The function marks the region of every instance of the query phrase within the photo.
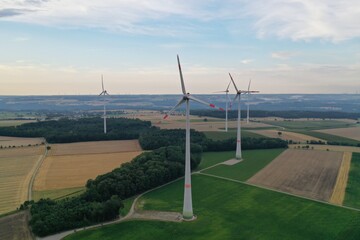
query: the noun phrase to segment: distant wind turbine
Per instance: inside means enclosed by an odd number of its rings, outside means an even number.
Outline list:
[[[106,118],[107,120],[106,111],[106,106],[105,97],[106,95],[110,96],[109,95],[107,91],[106,89],[105,91],[103,79],[103,75],[101,75],[102,85],[102,92],[98,95],[100,96],[104,96],[103,100],[104,108],[103,119],[104,117],[104,131],[105,135],[107,132],[107,128],[106,121],[107,121]]]
[[[230,81],[225,91],[219,91],[214,93],[226,93],[226,100],[225,117],[225,131],[228,132],[228,112],[229,108],[231,108],[231,101],[228,94],[229,92],[229,87],[231,83],[231,81]],[[230,102],[230,106],[229,105]]]
[[[249,90],[250,92],[251,78],[249,81],[248,90],[249,94],[248,92],[247,103],[247,124],[249,124],[249,107],[250,103],[249,102],[250,98],[250,94]]]
[[[236,92],[237,92],[235,97],[233,100],[234,103],[238,98],[238,111],[237,130],[237,136],[236,155],[236,159],[242,159],[241,146],[241,109],[240,105],[241,101],[241,94],[245,94],[256,93],[260,91],[249,91],[239,90],[236,85],[230,73],[229,74],[230,78],[235,88]]]
[[[186,92],[183,77],[179,57],[177,55],[177,59],[180,77],[182,90],[183,95],[179,102],[164,116],[164,120],[171,114],[180,106],[184,103],[186,104],[186,133],[185,156],[185,179],[184,192],[183,215],[184,220],[190,220],[194,219],[192,202],[191,179],[190,144],[190,100],[209,106],[213,108],[217,108],[214,104],[210,104],[206,102],[196,98],[192,96]],[[223,110],[222,107],[218,109]]]

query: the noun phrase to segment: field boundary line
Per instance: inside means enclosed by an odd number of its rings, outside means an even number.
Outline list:
[[[284,194],[295,197],[320,203],[326,204],[332,206],[346,209],[355,211],[360,212],[360,209],[334,204],[328,202],[315,199],[309,198],[302,196],[297,195],[285,192],[274,189],[264,187],[252,184],[238,180],[233,179],[219,176],[211,174],[203,173],[198,172],[197,174],[211,177],[220,179],[234,182],[258,188],[267,190]]]
[[[31,177],[28,188],[28,201],[31,201],[32,199],[32,191],[35,179],[37,175],[42,164],[47,156],[48,152],[48,144],[45,138],[44,137],[45,148],[45,152],[41,159],[37,163],[36,167]]]
[[[348,180],[348,176],[350,169],[352,157],[352,152],[344,152],[342,162],[340,167],[339,170],[336,182],[332,195],[329,201],[331,203],[335,204],[342,205],[345,197],[346,189]]]

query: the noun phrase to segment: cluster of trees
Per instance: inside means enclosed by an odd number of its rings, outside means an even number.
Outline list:
[[[88,180],[86,187],[86,191],[80,196],[57,201],[53,201],[48,199],[32,203],[31,212],[32,217],[30,223],[33,232],[39,236],[44,236],[66,230],[91,225],[100,222],[111,220],[117,217],[120,210],[123,206],[120,200],[130,197],[180,177],[184,174],[184,150],[179,146],[170,146],[160,148],[151,152],[147,152],[142,154],[129,163],[126,163],[110,172],[99,176],[94,180]],[[191,155],[192,167],[196,169],[201,159],[201,155],[196,153]]]
[[[152,128],[151,126],[151,122],[137,119],[115,118],[111,118],[107,119],[107,134],[103,133],[103,118],[82,118],[77,120],[65,119],[32,123],[27,123],[19,126],[5,127],[0,127],[0,135],[3,136],[26,137],[44,137],[50,143],[64,143],[86,141],[113,140],[118,140],[137,139],[141,133]]]
[[[316,111],[271,111],[255,110],[251,110],[251,116],[256,118],[275,117],[295,119],[300,118],[315,118],[326,119],[324,118],[339,119],[344,118],[357,120],[360,116],[360,113],[356,113],[329,111],[324,112]],[[207,110],[191,110],[191,114],[194,115],[212,117],[221,118],[225,118],[225,114],[221,111]],[[227,113],[229,118],[237,118],[237,110],[231,110]],[[241,111],[241,116],[246,116],[246,111],[245,110]]]

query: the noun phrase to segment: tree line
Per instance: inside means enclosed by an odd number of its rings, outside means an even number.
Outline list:
[[[272,117],[287,118],[293,119],[304,118],[309,118],[332,119],[340,119],[344,118],[349,119],[356,119],[360,118],[360,113],[352,112],[328,111],[320,112],[322,111],[273,111],[255,110],[251,110],[251,117],[258,118]],[[206,117],[225,118],[225,113],[223,112],[212,110],[191,110],[191,115],[196,115],[201,117],[206,116]],[[231,120],[237,118],[237,110],[229,110],[228,112],[228,116]],[[246,117],[246,110],[241,110],[241,116]]]
[[[152,128],[150,121],[144,121],[137,119],[115,118],[107,118],[107,134],[103,133],[103,118],[82,118],[77,120],[64,118],[59,120],[45,121],[23,124],[19,126],[4,127],[0,127],[0,136],[27,137],[44,137],[50,143],[65,143],[87,141],[114,140],[121,140],[138,139],[141,133]]]

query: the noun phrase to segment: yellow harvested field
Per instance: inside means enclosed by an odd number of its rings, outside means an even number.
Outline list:
[[[345,146],[329,145],[308,144],[292,144],[288,146],[290,147],[288,148],[298,148],[299,145],[301,148],[308,145],[310,148],[310,149],[326,151],[329,150],[329,151],[346,152],[359,152],[360,154],[360,147]]]
[[[52,144],[50,149],[49,156],[73,155],[94,154],[108,153],[129,152],[135,152],[142,151],[138,140],[121,140],[117,141],[104,141],[84,142],[64,144]]]
[[[348,178],[348,174],[350,169],[352,154],[351,152],[344,152],[344,153],[342,161],[337,178],[336,184],[334,188],[334,190],[330,199],[329,202],[335,204],[342,205],[344,200],[346,187],[347,185]]]
[[[327,133],[328,134],[335,135],[339,136],[356,140],[360,141],[360,127],[352,127],[348,128],[339,128],[333,129],[317,130],[317,132]]]
[[[41,138],[26,138],[14,137],[0,136],[0,146],[7,147],[11,146],[11,147],[15,146],[20,147],[18,146],[23,146],[34,145],[39,144],[39,145],[45,140]]]
[[[47,157],[44,161],[36,177],[33,190],[38,191],[69,188],[77,187],[81,187],[85,185],[88,179],[93,179],[97,176],[109,172],[118,167],[123,163],[131,161],[135,157],[142,153],[140,150],[135,152],[125,152],[119,153],[99,154],[77,155],[53,156]]]
[[[7,157],[19,157],[24,156],[41,155],[45,153],[45,147],[43,144],[42,146],[30,147],[23,147],[7,149],[0,149],[0,158]]]
[[[35,121],[37,120],[0,120],[0,127],[16,126],[21,125],[27,123],[37,122]]]
[[[291,140],[297,142],[304,142],[313,140],[316,141],[320,141],[318,140],[324,141],[324,140],[310,136],[303,134],[298,133],[290,132],[275,130],[252,130],[250,131],[267,137],[274,138],[279,138],[285,140]],[[278,132],[280,132],[282,133],[279,137]]]
[[[22,203],[27,200],[28,194],[28,188],[31,177],[35,170],[36,164],[42,157],[41,155],[34,155],[32,156],[4,157],[0,157],[0,214],[10,211],[15,210]]]

